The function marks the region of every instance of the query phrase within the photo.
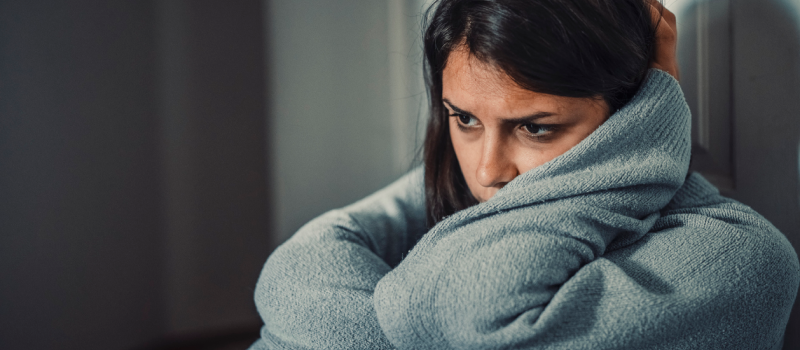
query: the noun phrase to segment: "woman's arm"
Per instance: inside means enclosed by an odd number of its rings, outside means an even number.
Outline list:
[[[796,253],[784,235],[760,215],[747,206],[719,195],[718,190],[699,175],[693,173],[667,207],[649,234],[633,245],[610,252],[582,269],[565,285],[549,307],[556,314],[578,302],[590,301],[587,310],[594,315],[591,323],[581,314],[566,312],[553,324],[576,322],[587,325],[588,332],[570,340],[564,331],[554,331],[553,338],[586,344],[601,340],[608,348],[655,349],[779,349],[800,280],[800,267]],[[588,290],[602,290],[600,294],[586,296]]]
[[[523,348],[543,345],[554,325],[569,327],[549,320],[567,313],[551,314],[548,307],[559,291],[582,267],[600,258],[609,247],[632,243],[644,237],[659,217],[659,211],[668,204],[685,179],[690,151],[690,115],[677,82],[664,71],[652,70],[636,96],[583,141],[562,155],[514,179],[488,201],[456,213],[441,222],[428,232],[401,264],[382,279],[375,290],[376,312],[385,334],[398,349],[470,349]],[[572,314],[592,317],[588,304],[573,304]],[[601,280],[594,285],[601,294],[605,283]]]
[[[724,198],[697,174],[684,181],[688,159],[688,112],[676,81],[661,71],[652,71],[640,95],[597,131],[606,135],[592,136],[561,157],[518,177],[487,202],[455,214],[429,231],[400,265],[381,279],[375,290],[375,308],[384,333],[398,349],[778,349],[800,281],[798,258],[788,241],[768,221],[743,204]]]
[[[350,206],[324,214],[305,225],[292,237],[274,251],[265,264],[258,282],[254,298],[265,325],[262,329],[262,338],[250,349],[391,349],[391,345],[383,334],[377,321],[372,300],[374,287],[380,279],[398,263],[425,230],[425,217],[422,181],[422,169],[417,169],[384,189]]]
[[[537,320],[526,330],[528,336],[539,332],[534,341],[513,348],[546,349],[779,349],[800,280],[800,267],[797,256],[788,240],[770,223],[749,207],[720,195],[715,188],[699,175],[693,174],[686,181],[648,234],[633,244],[611,251],[580,269],[558,289]]]

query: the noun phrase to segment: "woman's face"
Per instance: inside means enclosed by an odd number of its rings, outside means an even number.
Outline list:
[[[501,71],[474,58],[464,49],[451,51],[442,76],[443,92],[443,101],[449,115],[449,129],[452,142],[461,170],[468,186],[474,197],[481,202],[488,200],[501,188],[517,176],[545,163],[564,153],[597,129],[609,117],[609,108],[602,99],[563,97],[533,92],[520,87]]]

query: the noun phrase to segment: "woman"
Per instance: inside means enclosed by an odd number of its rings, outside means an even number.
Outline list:
[[[800,279],[797,256],[782,234],[749,207],[723,197],[698,174],[688,174],[690,116],[676,81],[674,18],[657,3],[638,0],[494,0],[442,0],[434,4],[424,40],[431,111],[425,145],[425,165],[372,196],[311,221],[270,256],[259,280],[255,298],[265,325],[253,349],[648,349],[778,349]]]

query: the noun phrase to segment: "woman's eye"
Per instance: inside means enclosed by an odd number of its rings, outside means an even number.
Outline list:
[[[552,128],[548,126],[535,124],[524,124],[523,126],[525,130],[526,131],[533,136],[541,136],[545,135],[549,132],[550,132]]]
[[[460,114],[455,116],[459,117],[458,118],[460,123],[466,126],[473,126],[477,123],[477,119],[467,115]]]

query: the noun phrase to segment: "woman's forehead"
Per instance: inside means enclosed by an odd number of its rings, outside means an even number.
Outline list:
[[[518,97],[530,97],[530,93],[537,94],[519,86],[506,73],[489,63],[482,61],[473,55],[464,47],[451,51],[442,74],[443,84],[443,89],[456,90],[465,90],[482,95],[500,95],[504,96],[515,95],[522,95]]]
[[[442,97],[448,101],[450,105],[469,112],[474,116],[514,118],[545,112],[555,115],[572,116],[578,116],[593,112],[599,108],[604,114],[608,114],[608,104],[601,99],[588,97],[582,98],[560,96],[536,92],[523,88],[512,79],[509,75],[490,63],[484,62],[473,55],[462,45],[451,52],[442,74]]]
[[[521,87],[503,71],[490,64],[481,61],[464,49],[452,51],[442,74],[443,97],[451,105],[467,111],[476,116],[502,116],[506,118],[511,118],[528,115],[539,112],[547,112],[555,114],[569,114],[573,110],[583,108],[582,104],[575,104],[575,98],[564,97],[534,92]]]

